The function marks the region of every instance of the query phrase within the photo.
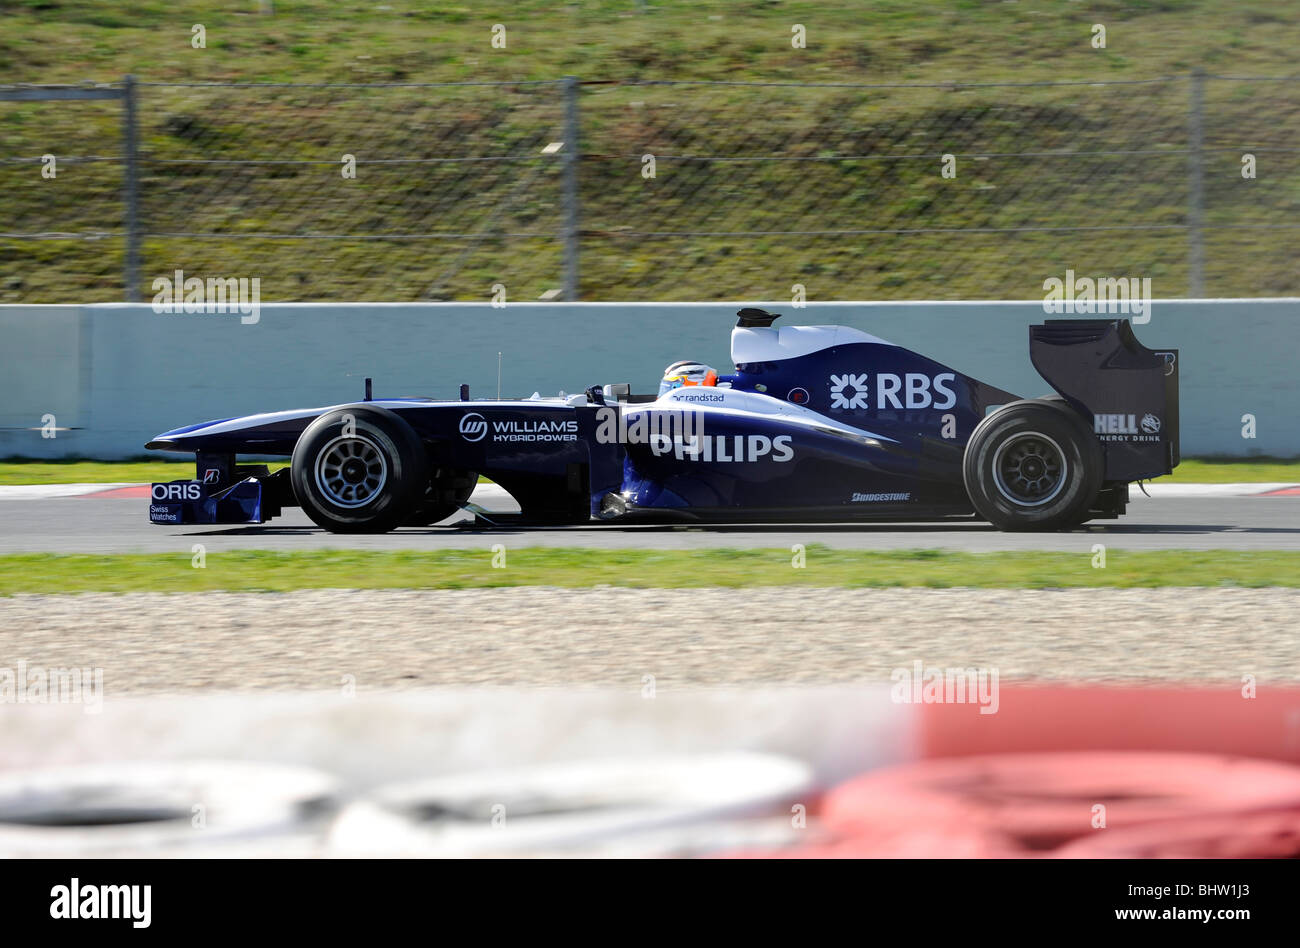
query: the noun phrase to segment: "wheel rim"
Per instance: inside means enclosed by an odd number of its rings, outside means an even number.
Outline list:
[[[1020,506],[1033,507],[1047,504],[1061,493],[1067,482],[1068,466],[1059,444],[1051,438],[1039,432],[1023,432],[1012,437],[1000,445],[993,458],[993,470],[995,485],[1003,497]]]
[[[318,453],[315,466],[315,480],[317,488],[330,503],[343,508],[356,508],[368,504],[381,494],[387,482],[388,470],[384,454],[374,442],[365,437],[355,434],[349,437],[339,437],[325,445]]]

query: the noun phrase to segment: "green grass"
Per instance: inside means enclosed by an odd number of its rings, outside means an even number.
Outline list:
[[[1055,0],[1024,0],[1016,4],[968,0],[825,0],[815,3],[766,0],[593,0],[564,4],[540,0],[515,0],[505,5],[389,0],[382,5],[321,0],[274,0],[274,15],[259,15],[257,0],[222,5],[198,0],[137,0],[125,6],[99,0],[0,0],[6,28],[0,38],[0,81],[78,82],[132,73],[147,81],[409,82],[544,79],[573,74],[609,78],[757,79],[831,82],[945,79],[1058,79],[1064,76],[1132,77],[1185,71],[1195,65],[1242,74],[1292,72],[1300,28],[1289,0],[1100,0],[1064,6]],[[1098,22],[1108,25],[1107,49],[1092,49],[1090,26]],[[793,23],[807,26],[807,49],[794,49],[789,41]],[[507,49],[491,48],[491,27],[498,22],[507,27]],[[207,49],[191,48],[191,25],[206,27]]]
[[[1160,478],[1153,483],[1229,483],[1286,482],[1300,484],[1300,458],[1257,457],[1253,458],[1218,458],[1184,459],[1170,476]]]
[[[145,483],[193,477],[193,461],[188,459],[175,462],[139,459],[119,462],[86,460],[48,461],[30,459],[11,458],[0,460],[0,485],[87,483]],[[1157,479],[1156,483],[1300,482],[1300,458],[1289,459],[1262,457],[1245,459],[1229,458],[1185,459],[1171,476]],[[268,466],[274,471],[288,462],[271,462]],[[488,482],[486,478],[480,478],[481,483]]]
[[[804,568],[794,568],[791,550],[608,550],[506,546],[504,568],[494,568],[493,544],[485,540],[480,548],[410,552],[317,550],[294,552],[208,550],[203,568],[194,568],[192,546],[201,537],[179,538],[176,554],[66,555],[42,554],[0,555],[0,596],[21,593],[254,591],[273,592],[319,588],[429,588],[456,589],[520,586],[678,588],[724,586],[1073,588],[1078,587],[1233,586],[1239,587],[1300,586],[1300,552],[1213,551],[1109,552],[1106,568],[1094,568],[1090,537],[1080,536],[1079,553],[1012,552],[972,554],[936,550],[844,551],[813,544],[806,547]]]
[[[800,281],[813,299],[1035,298],[1045,273],[1149,274],[1157,296],[1179,295],[1187,286],[1186,239],[1179,231],[950,235],[945,229],[1079,224],[1106,210],[1151,225],[1177,224],[1185,215],[1186,83],[1158,87],[870,90],[587,86],[581,99],[582,294],[585,299],[781,299]],[[1290,76],[1300,36],[1293,0],[1020,0],[823,0],[590,0],[567,4],[522,0],[500,5],[391,0],[384,4],[275,0],[274,15],[260,15],[255,0],[234,3],[79,0],[0,0],[0,83],[115,82],[128,72],[144,82],[430,83],[467,81],[676,79],[822,83],[938,83],[1186,76],[1193,67],[1235,75]],[[520,175],[449,167],[364,164],[377,159],[539,154],[539,146],[562,135],[562,108],[553,90],[538,87],[325,91],[140,87],[144,283],[179,266],[193,274],[258,275],[263,300],[485,298],[498,280],[520,301],[554,288],[561,272],[559,165],[520,164],[538,179],[516,196]],[[1206,164],[1207,223],[1288,223],[1298,202],[1289,169],[1262,171],[1245,198],[1233,148],[1284,148],[1300,131],[1287,84],[1211,83],[1206,100]],[[121,232],[121,168],[112,161],[61,165],[55,186],[25,164],[0,165],[0,216],[8,233]],[[0,240],[0,301],[62,302],[121,298],[121,238],[97,240]],[[0,158],[118,154],[121,116],[116,103],[0,103]],[[1293,291],[1294,269],[1284,242],[1251,231],[1209,230],[1206,234],[1209,288],[1225,295]],[[806,164],[678,166],[664,160],[654,181],[640,177],[640,154],[878,155],[919,150],[929,153],[1039,152],[1049,157],[964,163],[958,179],[935,187],[935,162]],[[624,238],[618,232],[852,230],[867,226],[938,231],[907,236]],[[473,233],[474,240],[344,241],[257,239],[252,233],[426,233]],[[188,162],[231,159],[318,160],[225,176]],[[1065,175],[1056,151],[1115,149]],[[363,162],[358,179],[345,182],[332,166],[346,152]],[[1091,25],[1107,26],[1107,48],[1091,47]],[[1124,154],[1137,146],[1171,150],[1171,158]],[[221,240],[162,236],[177,231],[229,234]],[[807,27],[807,49],[790,46],[794,23]],[[491,48],[491,27],[507,27],[507,48]],[[206,28],[207,49],[191,48],[193,24]]]

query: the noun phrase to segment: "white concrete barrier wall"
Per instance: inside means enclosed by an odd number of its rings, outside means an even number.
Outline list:
[[[238,315],[157,315],[149,305],[0,306],[0,456],[121,458],[143,453],[143,444],[162,430],[203,421],[270,410],[330,405],[362,398],[364,377],[373,376],[375,396],[415,395],[454,398],[462,381],[475,397],[495,397],[500,352],[503,396],[580,391],[595,383],[630,382],[636,392],[654,392],[665,364],[691,357],[730,371],[729,334],[740,305],[760,305],[784,314],[782,324],[843,324],[861,328],[1003,388],[1031,397],[1050,391],[1029,363],[1027,326],[1045,319],[1041,301],[1016,302],[810,303],[800,310],[786,303],[507,304],[264,304],[256,324],[244,324]],[[1181,426],[1183,455],[1300,455],[1300,382],[1300,299],[1153,301],[1150,322],[1134,328],[1148,347],[1181,349]],[[1242,437],[1245,414],[1254,415],[1256,438]],[[55,417],[55,438],[44,437],[50,415]]]

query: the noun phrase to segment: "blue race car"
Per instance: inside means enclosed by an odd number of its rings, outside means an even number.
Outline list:
[[[365,400],[333,407],[283,411],[204,423],[164,432],[145,447],[196,453],[196,479],[153,485],[149,519],[162,524],[263,523],[296,504],[319,526],[337,533],[373,532],[438,523],[465,508],[481,474],[511,493],[522,513],[491,520],[535,524],[666,521],[771,523],[984,519],[1005,530],[1054,530],[1124,513],[1131,482],[1169,473],[1179,463],[1177,350],[1151,351],[1138,342],[1127,319],[1055,319],[1030,327],[1030,360],[1056,394],[1027,400],[852,327],[772,325],[779,315],[746,307],[731,335],[732,375],[690,362],[670,365],[657,394],[632,395],[628,384],[606,384],[568,397],[473,401],[462,384],[460,400],[372,399],[367,379]],[[240,455],[291,456],[291,466],[269,475],[266,466],[237,463]]]

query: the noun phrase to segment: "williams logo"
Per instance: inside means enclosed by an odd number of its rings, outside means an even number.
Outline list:
[[[469,413],[461,417],[458,428],[459,432],[466,441],[475,442],[482,440],[488,434],[488,424],[481,414],[475,413]]]
[[[477,442],[489,437],[492,441],[515,442],[577,441],[578,423],[576,419],[562,420],[539,419],[494,421],[489,423],[480,413],[472,412],[462,416],[457,430],[467,442]]]
[[[1094,432],[1102,441],[1123,442],[1154,442],[1160,440],[1159,434],[1162,424],[1158,416],[1149,412],[1144,414],[1138,423],[1136,414],[1110,413],[1098,413],[1094,415]]]

